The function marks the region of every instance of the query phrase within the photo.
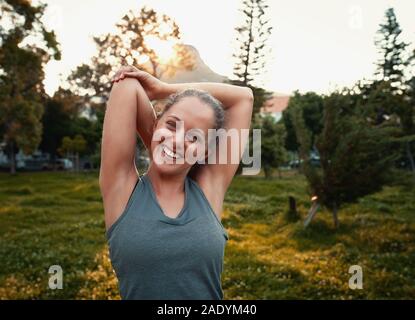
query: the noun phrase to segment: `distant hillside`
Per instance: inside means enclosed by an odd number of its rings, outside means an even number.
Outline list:
[[[195,47],[191,45],[183,44],[183,46],[187,48],[193,57],[195,64],[194,70],[190,71],[184,70],[178,70],[174,76],[168,78],[164,76],[161,77],[161,80],[171,83],[197,82],[223,82],[228,78],[224,76],[217,73],[210,69],[202,59],[198,51]]]
[[[161,80],[170,83],[200,82],[223,82],[228,79],[228,78],[213,71],[202,59],[198,51],[194,46],[186,44],[182,44],[191,54],[195,62],[195,69],[190,71],[186,70],[179,70],[171,77],[161,76]],[[290,96],[284,93],[274,92],[271,98],[265,102],[263,107],[261,109],[261,113],[269,113],[278,120],[281,118],[282,111],[287,107]],[[161,105],[155,104],[156,110],[161,110],[163,102],[160,101]]]

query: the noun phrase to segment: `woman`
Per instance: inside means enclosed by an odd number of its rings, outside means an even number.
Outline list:
[[[212,153],[212,146],[219,150],[224,146],[227,159],[231,159],[232,144],[226,143],[228,139],[215,139],[216,145],[209,137],[209,129],[217,129],[221,127],[238,129],[241,145],[246,146],[239,129],[249,129],[253,105],[252,89],[220,83],[197,83],[167,84],[145,72],[132,67],[123,67],[115,76],[104,119],[99,182],[105,210],[105,221],[111,261],[118,279],[121,297],[125,299],[223,299],[221,280],[225,245],[229,237],[220,220],[224,197],[238,167],[238,163],[218,163],[220,151],[216,153],[216,163],[204,162]],[[150,154],[150,164],[146,174],[138,175],[134,160],[137,131]],[[169,98],[162,115],[157,118],[150,101]],[[193,155],[202,147],[196,165],[182,160],[189,154]]]

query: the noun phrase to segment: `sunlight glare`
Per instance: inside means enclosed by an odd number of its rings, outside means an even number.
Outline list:
[[[173,41],[162,40],[155,36],[151,35],[146,37],[145,38],[145,42],[149,47],[155,51],[161,63],[166,63],[172,59],[174,58],[175,54]]]

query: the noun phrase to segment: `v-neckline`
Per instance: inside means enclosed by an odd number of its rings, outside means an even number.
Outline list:
[[[183,207],[175,218],[170,217],[166,215],[158,200],[151,181],[147,174],[144,174],[143,177],[148,182],[151,195],[152,198],[155,203],[159,209],[158,212],[160,216],[160,220],[171,224],[181,224],[185,221],[183,220],[185,217],[184,212],[186,211],[188,203],[188,194],[189,190],[188,185],[188,178],[186,175],[184,183],[184,189],[185,197]]]

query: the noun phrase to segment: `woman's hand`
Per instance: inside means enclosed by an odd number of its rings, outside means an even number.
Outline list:
[[[116,74],[112,77],[111,82],[117,82],[125,78],[124,73],[129,72],[135,72],[140,70],[133,66],[123,66],[115,73]]]
[[[150,101],[164,98],[164,93],[168,84],[160,80],[148,73],[132,66],[122,66],[116,73],[111,81],[116,82],[120,81],[126,78],[126,77],[135,78],[138,80],[144,89]]]

